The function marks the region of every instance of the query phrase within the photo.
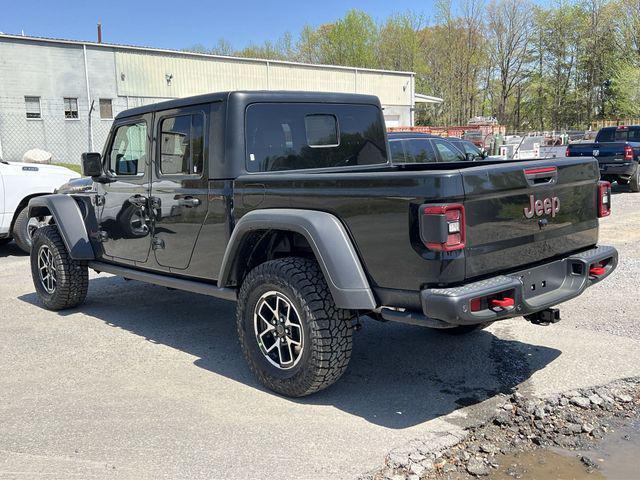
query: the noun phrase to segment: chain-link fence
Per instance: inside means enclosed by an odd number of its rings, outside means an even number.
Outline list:
[[[81,154],[90,150],[101,152],[112,124],[114,120],[101,118],[96,97],[91,117],[91,131],[89,127],[89,105],[86,99],[79,98],[77,118],[65,118],[65,104],[63,98],[39,98],[40,118],[27,118],[25,102],[24,97],[0,97],[0,157],[7,161],[21,161],[26,151],[36,148],[50,152],[52,156],[52,162],[61,163],[79,164]],[[126,109],[157,102],[164,99],[146,98],[118,97],[112,99],[113,116]],[[92,136],[93,149],[90,141]]]

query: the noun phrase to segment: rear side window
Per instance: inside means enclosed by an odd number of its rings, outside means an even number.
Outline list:
[[[405,156],[405,161],[408,163],[427,163],[436,162],[436,157],[430,140],[426,139],[425,140],[417,139],[404,140]]]
[[[387,156],[383,123],[380,110],[374,105],[257,103],[249,106],[246,111],[246,164],[248,172],[258,172],[368,165],[387,163]]]
[[[202,114],[193,114],[165,118],[161,121],[160,150],[160,172],[165,175],[180,175],[201,174],[203,166],[203,141],[204,119]]]
[[[403,146],[403,142],[400,140],[394,140],[389,142],[390,149],[392,161],[394,163],[406,163],[405,158]]]
[[[452,145],[444,140],[434,139],[433,143],[438,153],[441,162],[452,162],[465,161],[466,159],[462,153]]]

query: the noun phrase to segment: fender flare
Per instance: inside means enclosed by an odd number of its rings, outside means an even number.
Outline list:
[[[342,223],[333,215],[326,212],[298,209],[264,209],[249,212],[238,221],[232,233],[224,255],[218,279],[218,288],[226,287],[231,273],[231,269],[239,249],[247,233],[256,230],[282,230],[295,232],[303,235],[311,247],[324,275],[337,307],[347,309],[370,310],[376,308],[376,301],[356,251]]]
[[[79,206],[71,196],[63,194],[51,194],[32,198],[28,203],[29,213],[29,217],[45,215],[51,215],[54,219],[63,240],[71,258],[75,260],[92,260],[96,258],[88,236],[83,216]]]

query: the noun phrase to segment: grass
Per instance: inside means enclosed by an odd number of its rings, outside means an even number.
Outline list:
[[[77,164],[63,163],[52,163],[52,165],[61,166],[61,167],[65,167],[78,173],[78,174],[82,175],[81,169],[81,165]]]

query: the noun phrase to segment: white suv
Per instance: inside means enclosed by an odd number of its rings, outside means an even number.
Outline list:
[[[13,238],[18,246],[26,252],[30,251],[32,234],[40,226],[48,222],[49,218],[28,218],[27,204],[30,199],[36,196],[54,193],[57,188],[72,179],[80,177],[76,172],[63,167],[50,165],[6,162],[0,160],[0,245],[6,244]]]

